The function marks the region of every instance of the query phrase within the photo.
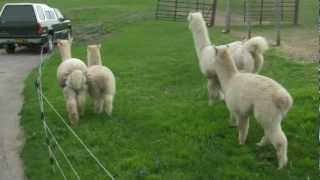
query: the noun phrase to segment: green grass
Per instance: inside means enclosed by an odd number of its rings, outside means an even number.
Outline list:
[[[191,35],[185,24],[148,21],[122,28],[118,34],[105,42],[102,51],[104,63],[113,70],[117,78],[117,86],[118,90],[115,102],[115,109],[113,117],[109,118],[105,115],[97,115],[93,113],[92,103],[88,102],[86,114],[81,120],[81,126],[75,130],[92,149],[95,153],[118,179],[226,179],[235,178],[244,179],[261,177],[265,179],[299,179],[309,177],[316,178],[317,154],[315,141],[314,122],[316,115],[316,74],[313,65],[304,65],[291,62],[272,51],[267,54],[265,67],[263,73],[275,79],[285,86],[294,97],[295,103],[292,110],[284,121],[283,126],[289,140],[289,168],[280,171],[276,169],[277,163],[275,153],[271,146],[259,149],[254,144],[262,137],[262,131],[252,118],[248,142],[246,146],[238,146],[236,129],[228,128],[228,113],[224,105],[220,103],[213,107],[207,106],[206,83],[199,70],[193,47]],[[25,103],[22,113],[22,124],[25,129],[27,141],[23,154],[25,162],[26,173],[30,179],[57,179],[50,174],[50,168],[47,158],[47,151],[43,141],[43,135],[37,111],[38,107],[33,85],[33,80],[36,74],[34,73],[26,80]],[[75,141],[52,112],[48,108],[47,113],[48,121],[75,164],[81,175],[86,179],[93,176],[97,179],[102,179],[102,174],[82,148]],[[62,94],[55,82],[56,69],[60,59],[55,55],[44,68],[44,92],[63,115],[67,118]],[[211,33],[214,40],[219,43],[228,41],[229,37],[221,35],[218,30]],[[75,57],[85,58],[85,48],[80,47],[74,49]]]
[[[100,24],[106,30],[113,32],[107,35],[98,35],[97,39],[102,43],[102,55],[104,63],[113,70],[117,80],[117,92],[114,113],[111,118],[104,115],[97,115],[93,113],[92,101],[88,100],[85,116],[81,119],[80,126],[75,130],[117,179],[258,179],[313,179],[317,178],[318,156],[315,125],[317,96],[316,91],[316,70],[313,64],[304,64],[296,63],[272,50],[267,53],[265,65],[262,74],[272,77],[286,87],[294,98],[294,106],[283,123],[283,127],[288,137],[289,145],[289,167],[283,170],[277,170],[276,154],[271,146],[256,148],[255,143],[262,137],[263,131],[252,118],[247,145],[241,146],[237,144],[237,130],[228,127],[228,111],[222,102],[210,108],[207,104],[206,81],[200,73],[191,35],[185,23],[177,23],[138,19],[129,19],[138,13],[145,14],[151,13],[155,6],[154,1],[144,0],[135,1],[127,0],[109,0],[79,1],[75,0],[65,1],[49,0],[49,4],[56,6],[72,18],[79,35],[91,36],[86,31]],[[26,142],[22,155],[24,161],[25,173],[30,180],[61,179],[57,170],[51,170],[38,109],[38,103],[33,82],[37,75],[34,71],[25,82],[23,109],[21,113]],[[103,173],[51,110],[46,106],[47,121],[83,179],[104,179]],[[56,82],[56,70],[61,58],[55,54],[46,63],[43,70],[44,93],[63,116],[67,118],[62,92]],[[229,36],[220,33],[221,28],[213,28],[210,34],[215,43],[224,43],[232,40]],[[73,51],[74,56],[83,59],[87,58],[85,46],[77,46],[79,41],[76,41]],[[72,173],[55,147],[58,159],[62,161],[68,177],[73,180]],[[125,19],[121,25],[113,26],[118,19]],[[84,38],[84,42],[91,41]]]

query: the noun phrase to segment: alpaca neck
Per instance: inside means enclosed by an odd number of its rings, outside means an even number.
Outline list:
[[[225,93],[227,89],[229,82],[238,72],[238,71],[233,61],[230,57],[223,59],[223,62],[217,62],[215,65],[215,69],[220,83],[222,88],[222,91]]]
[[[62,46],[64,47],[59,47],[59,51],[62,59],[62,61],[64,61],[68,59],[71,59],[72,58],[71,53],[71,48],[68,46]]]
[[[197,55],[200,61],[201,58],[200,57],[202,49],[203,49],[208,46],[212,45],[210,40],[209,38],[208,31],[204,23],[201,27],[197,27],[192,31],[193,33],[193,37],[197,54]]]
[[[88,53],[88,64],[89,66],[96,65],[102,65],[101,58],[101,56],[99,52],[97,53]]]

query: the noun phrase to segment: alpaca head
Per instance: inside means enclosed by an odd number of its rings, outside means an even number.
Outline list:
[[[215,59],[216,63],[229,69],[236,69],[236,67],[233,60],[229,50],[229,47],[227,46],[222,46],[220,47],[215,47]]]
[[[68,86],[74,90],[78,91],[85,88],[87,79],[86,77],[86,73],[85,73],[80,70],[75,70],[68,76],[67,81],[67,86]]]
[[[61,57],[63,61],[69,59],[71,59],[72,58],[71,53],[71,41],[67,40],[60,40],[60,38],[57,42],[57,44]]]
[[[197,31],[201,30],[203,26],[206,26],[206,22],[204,20],[203,16],[201,12],[190,12],[187,18],[189,23],[189,29],[193,31]]]
[[[101,46],[100,44],[98,45],[89,45],[87,48],[87,58],[88,64],[89,66],[96,65],[102,65],[101,58],[100,50]]]

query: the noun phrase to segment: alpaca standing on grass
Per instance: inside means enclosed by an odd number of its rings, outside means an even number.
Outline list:
[[[87,59],[89,67],[88,68],[88,81],[89,93],[92,98],[93,98],[94,102],[95,112],[100,113],[104,110],[110,117],[112,114],[113,106],[113,102],[116,91],[116,85],[115,78],[111,70],[108,68],[102,65],[101,57],[100,52],[100,45],[90,45],[87,49],[87,55],[88,59]]]
[[[67,109],[71,123],[74,127],[78,125],[79,118],[79,114],[83,116],[86,97],[87,85],[86,83],[87,79],[86,75],[87,71],[86,65],[80,59],[71,58],[71,42],[66,40],[58,40],[58,48],[62,59],[62,63],[59,66],[57,70],[57,77],[59,84],[63,89],[63,91],[66,102]]]
[[[249,116],[252,111],[255,118],[264,130],[264,135],[261,140],[257,145],[262,146],[270,142],[276,149],[277,153],[279,169],[283,168],[287,163],[287,139],[281,127],[281,122],[291,107],[293,102],[292,98],[285,88],[275,81],[267,77],[255,74],[243,73],[238,71],[227,47],[215,48],[215,56],[213,62],[218,78],[221,84],[222,90],[225,96],[225,101],[231,116],[231,123],[238,123],[239,135],[239,143],[244,144],[247,137],[249,126]]]
[[[215,45],[211,43],[208,33],[207,29],[206,24],[200,12],[190,13],[188,17],[189,27],[193,35],[195,46],[196,51],[199,62],[200,68],[202,73],[208,80],[208,91],[209,105],[213,104],[214,100],[218,98],[223,99],[223,95],[221,89],[213,64],[214,50]],[[231,51],[232,56],[236,64],[237,68],[241,71],[245,72],[256,73],[260,71],[263,65],[263,54],[268,48],[268,44],[266,40],[262,37],[255,37],[245,42],[237,41],[229,44]]]

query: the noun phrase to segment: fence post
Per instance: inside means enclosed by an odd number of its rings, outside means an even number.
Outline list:
[[[248,39],[252,38],[251,37],[252,30],[251,27],[251,22],[250,11],[249,6],[250,8],[249,1],[250,0],[245,0],[245,20],[247,24],[247,27]]]
[[[280,1],[282,0],[276,0],[275,3],[275,13],[276,17],[275,20],[276,18],[275,22],[276,34],[276,45],[279,46],[280,46],[281,36],[281,13],[282,15],[281,10],[281,3]]]
[[[260,16],[259,21],[260,25],[262,25],[263,15],[264,1],[265,0],[261,0],[260,9]]]
[[[230,31],[231,17],[230,1],[232,0],[227,0],[226,5],[226,11],[225,24],[225,28],[224,32],[227,33],[231,32]]]
[[[196,3],[196,11],[199,11],[199,0],[197,0]]]
[[[160,7],[159,3],[160,5],[160,0],[157,0],[156,15],[155,13],[156,19],[157,20],[160,18],[158,17],[159,11],[159,5]]]
[[[177,15],[177,6],[178,0],[175,0],[174,13],[174,21],[176,21],[177,17],[176,19]]]
[[[217,0],[214,0],[212,5],[212,9],[211,14],[210,22],[209,26],[211,27],[214,26],[215,22],[216,11],[217,5]]]
[[[300,0],[295,0],[295,12],[294,21],[294,25],[297,25],[298,24],[299,14],[299,10]]]

